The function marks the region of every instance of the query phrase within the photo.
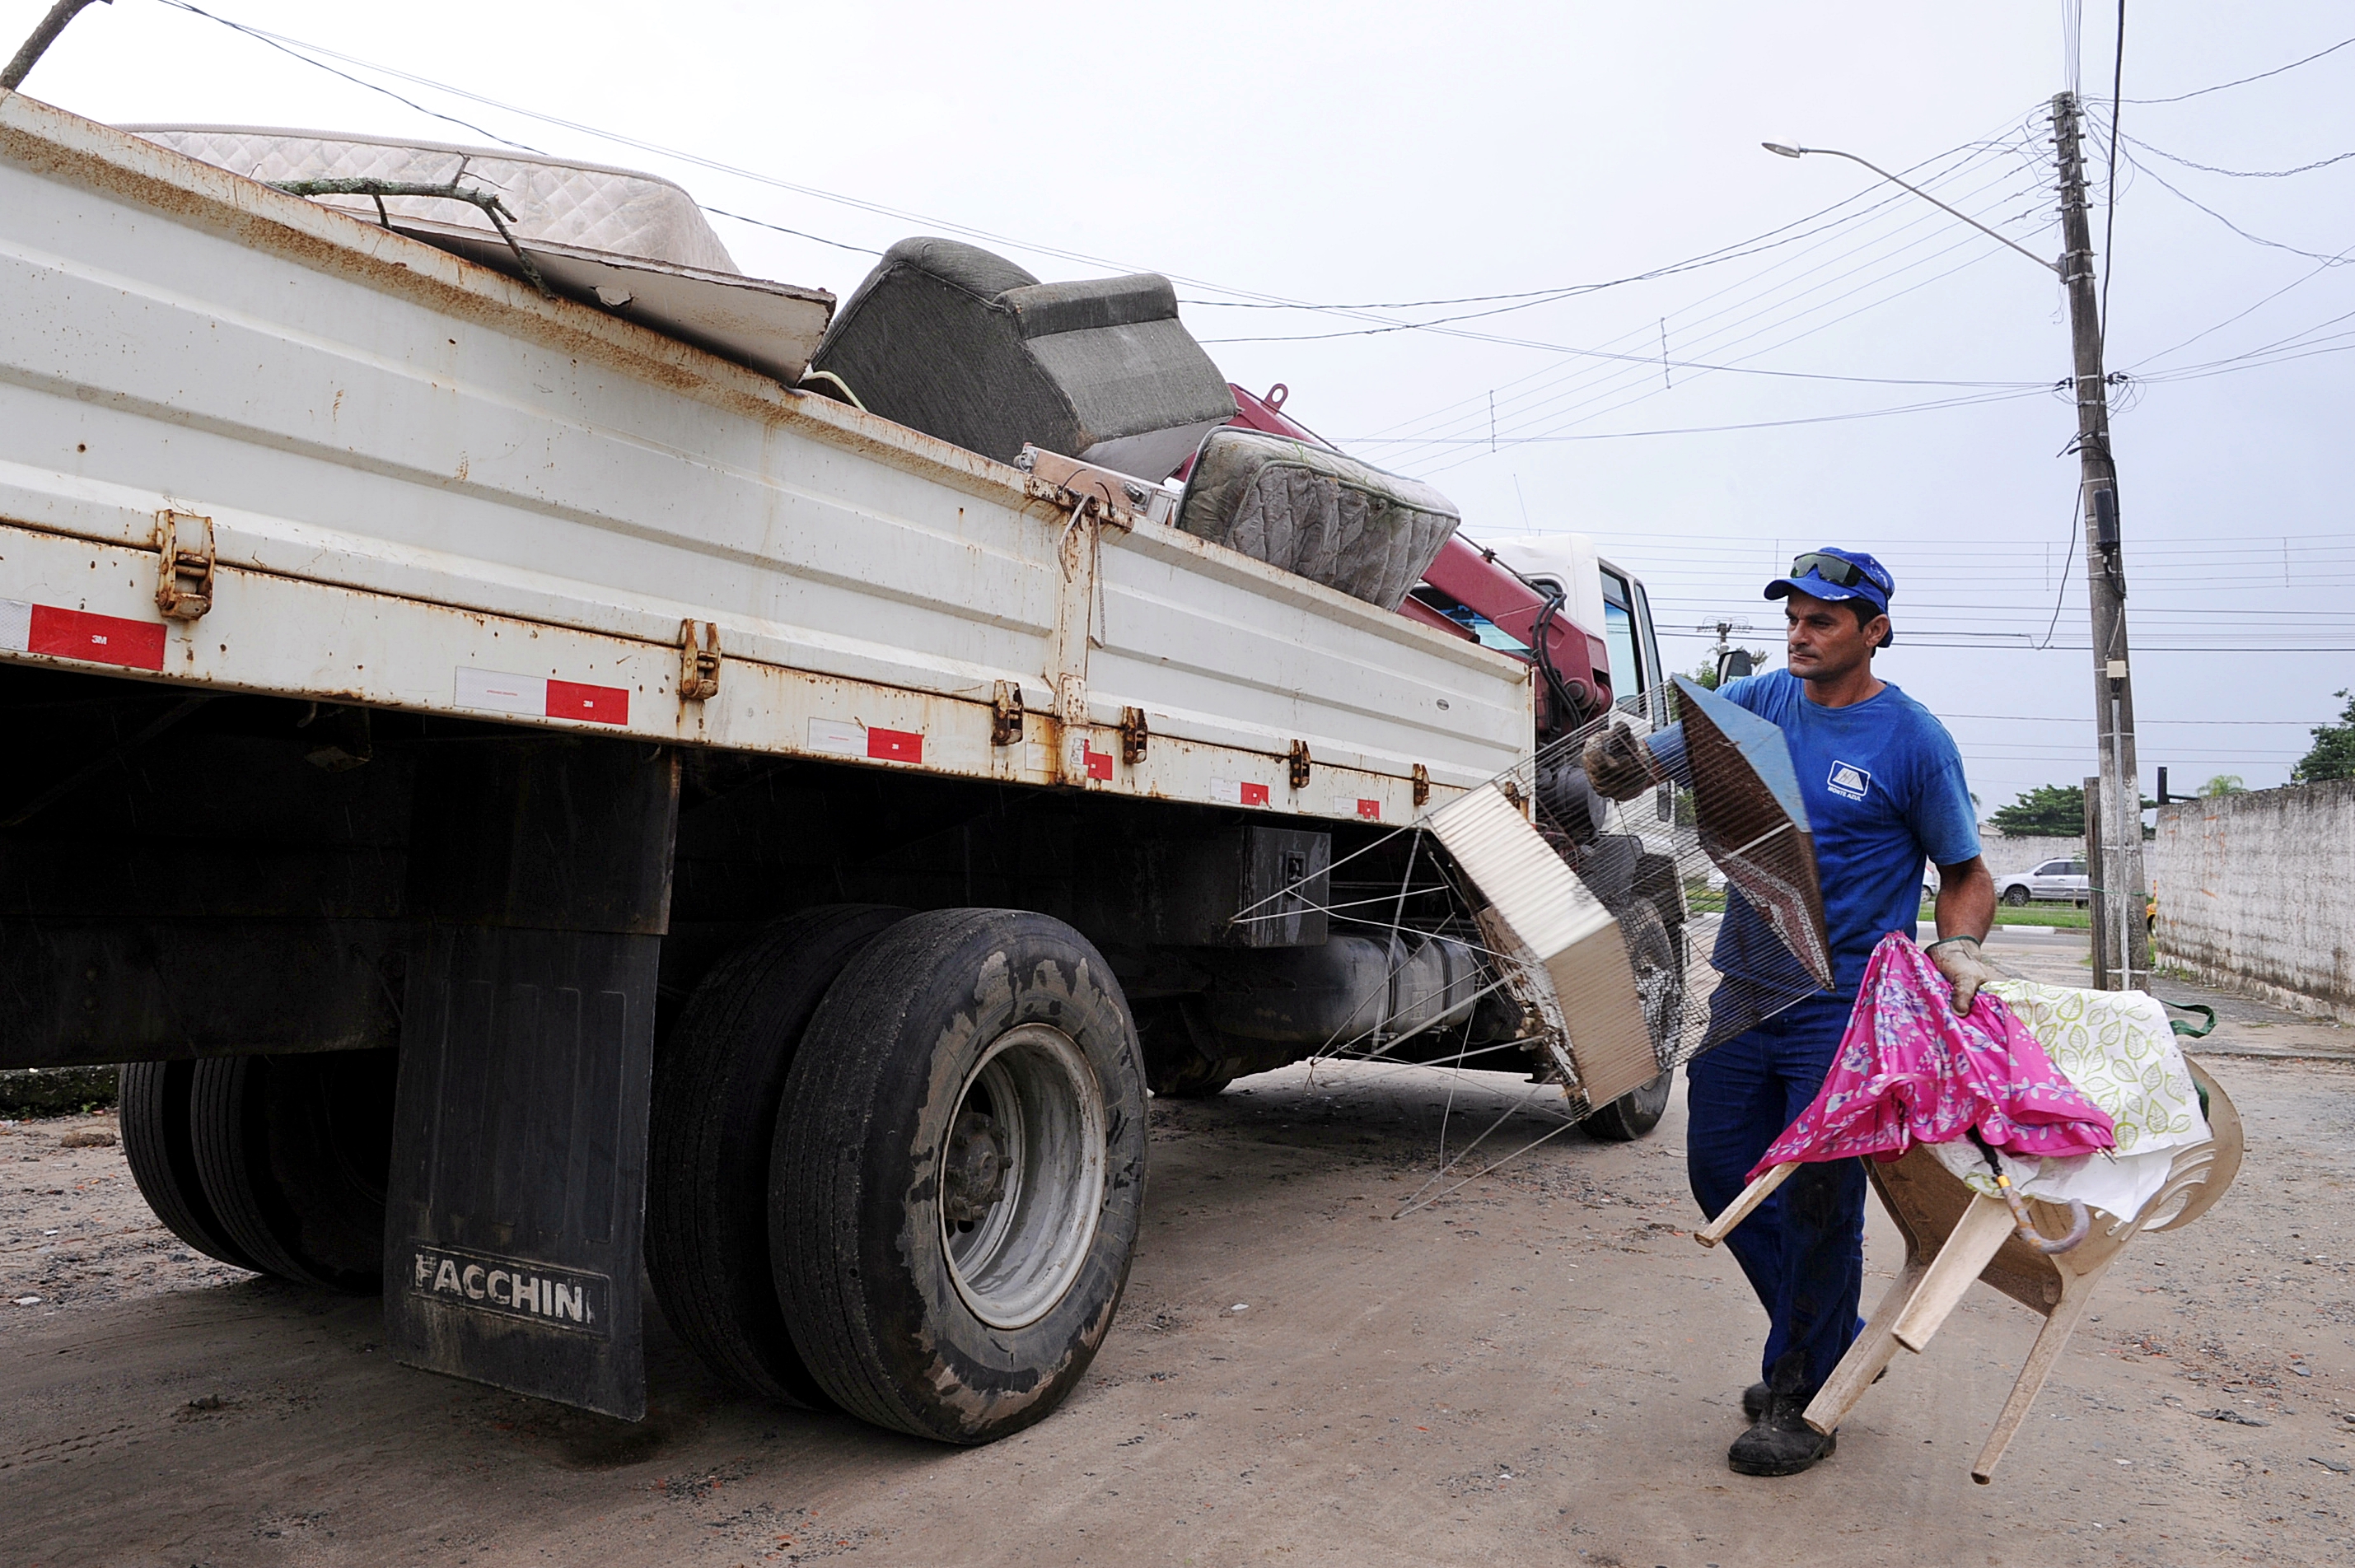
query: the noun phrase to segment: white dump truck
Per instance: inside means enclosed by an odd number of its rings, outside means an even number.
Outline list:
[[[1520,1042],[1489,1065],[1559,1072],[1399,828],[1530,758],[1538,739],[1608,709],[1614,660],[1653,659],[1648,621],[1579,626],[1592,551],[1518,609],[1422,582],[1455,524],[1443,498],[1282,432],[1251,429],[1154,277],[1056,285],[944,240],[899,246],[851,300],[741,277],[686,194],[656,179],[510,154],[219,127],[113,129],[0,92],[0,1065],[122,1063],[126,1153],[156,1213],[194,1247],[273,1276],[385,1295],[391,1347],[410,1363],[633,1418],[643,1413],[642,1277],[686,1340],[735,1385],[952,1442],[986,1441],[1046,1414],[1082,1372],[1118,1307],[1144,1192],[1147,1086],[1190,1094],[1346,1041],[1370,985],[1380,1019],[1446,1019],[1401,1055]]]

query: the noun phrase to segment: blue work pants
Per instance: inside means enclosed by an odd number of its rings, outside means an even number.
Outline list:
[[[1727,1244],[1769,1315],[1771,1326],[1762,1358],[1762,1375],[1773,1384],[1777,1363],[1790,1351],[1799,1358],[1782,1382],[1805,1397],[1821,1386],[1856,1337],[1862,1268],[1862,1226],[1867,1180],[1860,1159],[1806,1163],[1729,1235]],[[1732,1202],[1767,1147],[1815,1100],[1847,1026],[1852,1003],[1845,998],[1817,995],[1692,1059],[1689,1066],[1688,1162],[1691,1190],[1704,1213],[1713,1218]]]

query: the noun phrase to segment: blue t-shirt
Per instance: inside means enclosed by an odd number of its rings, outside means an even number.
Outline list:
[[[1958,749],[1937,718],[1891,683],[1868,701],[1835,709],[1807,700],[1803,683],[1783,669],[1729,683],[1716,694],[1777,726],[1785,736],[1807,811],[1838,993],[1852,996],[1876,943],[1889,931],[1914,932],[1925,859],[1944,867],[1972,860],[1981,853],[1975,815]],[[1662,753],[1682,748],[1679,732],[1654,743]]]

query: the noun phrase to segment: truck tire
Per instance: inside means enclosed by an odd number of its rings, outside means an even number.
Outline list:
[[[796,1352],[775,1292],[770,1254],[769,1172],[778,1110],[796,1051],[825,992],[850,960],[909,911],[890,906],[835,906],[809,909],[773,923],[716,968],[698,986],[656,1057],[651,1106],[645,1257],[665,1317],[716,1375],[744,1392],[811,1408],[830,1408],[830,1403]]]
[[[119,1113],[123,1151],[140,1192],[160,1221],[187,1246],[232,1266],[260,1272],[256,1264],[234,1245],[205,1195],[197,1166],[191,1134],[191,1095],[196,1061],[128,1063],[120,1072]]]
[[[1235,1075],[1200,1049],[1199,1035],[1209,1027],[1199,1020],[1188,1021],[1187,1010],[1193,998],[1163,999],[1134,1009],[1147,1086],[1156,1098],[1209,1098],[1220,1095]]]
[[[1600,1141],[1631,1142],[1650,1133],[1663,1118],[1671,1090],[1674,1074],[1672,1069],[1613,1101],[1580,1121],[1581,1129]]]
[[[1124,1289],[1139,1224],[1146,1153],[1146,1086],[1130,1010],[1102,957],[1079,932],[1048,916],[1014,910],[948,909],[911,916],[874,941],[831,986],[809,1028],[789,1079],[771,1168],[771,1245],[778,1293],[804,1362],[840,1409],[877,1425],[957,1445],[986,1443],[1039,1421],[1074,1387],[1107,1333]]]
[[[379,1291],[397,1052],[387,1051],[218,1058],[195,1063],[190,1097],[191,1141],[205,1197],[233,1244],[260,1271],[288,1280],[360,1294]]]

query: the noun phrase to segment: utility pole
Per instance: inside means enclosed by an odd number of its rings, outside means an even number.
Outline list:
[[[2099,803],[2088,800],[2089,817],[2098,811],[2101,859],[2093,869],[2094,966],[2098,987],[2110,990],[2145,990],[2150,978],[2144,925],[2146,882],[2115,467],[2110,447],[2102,323],[2099,314],[2082,144],[2082,111],[2075,94],[2062,91],[2051,101],[2065,250],[2061,268],[2071,313],[2083,529],[2085,534],[2099,756]]]
[[[1729,679],[1746,677],[1753,673],[1753,658],[1747,651],[1732,647],[1730,641],[1731,634],[1750,631],[1753,626],[1745,620],[1724,620],[1697,626],[1695,630],[1706,633],[1713,630],[1717,636],[1713,651],[1718,683],[1721,684]]]

